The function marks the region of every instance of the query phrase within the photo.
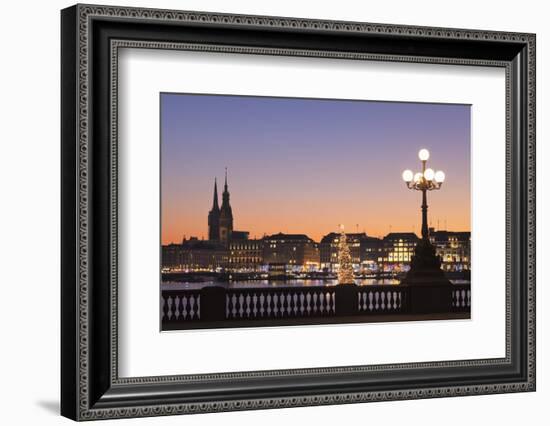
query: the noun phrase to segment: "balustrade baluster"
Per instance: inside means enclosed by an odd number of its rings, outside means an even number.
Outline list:
[[[242,319],[244,312],[244,297],[242,293],[241,293],[238,298],[239,310],[239,315]]]
[[[292,296],[289,292],[286,297],[286,312],[287,316],[291,316],[292,314]]]
[[[172,318],[172,305],[173,301],[171,296],[169,296],[167,301],[168,306],[167,315],[169,320],[173,319]]]
[[[191,296],[188,299],[188,297],[184,295],[181,299],[181,306],[182,304],[181,313],[182,319],[186,320],[187,318],[188,312],[190,315],[190,309],[188,306],[189,300]]]
[[[254,293],[252,299],[253,306],[252,311],[254,317],[256,317],[258,312],[257,307],[258,298],[256,294],[257,293]]]
[[[279,298],[277,294],[274,294],[273,299],[273,312],[275,317],[277,317],[279,312]]]
[[[233,293],[231,300],[231,304],[232,308],[231,310],[232,318],[236,318],[237,310],[236,306],[237,302],[237,296]]]
[[[264,315],[265,310],[264,309],[265,297],[263,293],[261,293],[260,296],[260,316],[263,317]]]
[[[229,299],[230,301],[230,295],[228,294],[226,294],[225,297],[226,304],[225,309],[225,317],[228,318],[230,317],[230,304]]]
[[[268,293],[266,299],[266,312],[268,317],[271,316],[272,310],[272,305],[271,307],[272,299],[271,294]]]
[[[174,302],[173,306],[174,320],[178,320],[180,316],[181,312],[180,311],[180,298],[177,294],[175,297],[174,295]]]
[[[246,307],[246,316],[249,317],[250,317],[251,307],[250,309],[251,298],[249,294],[247,294],[246,297],[245,301]]]
[[[200,299],[201,301],[200,293],[199,293],[196,298],[197,306],[197,310],[196,315],[197,319],[200,319],[201,315],[200,314]]]
[[[374,308],[373,301],[374,296],[372,291],[369,291],[368,298],[369,296],[369,311],[371,311],[372,312]]]
[[[195,295],[191,295],[189,299],[189,315],[190,319],[195,319],[196,309],[196,297]]]
[[[319,293],[315,292],[312,297],[313,305],[313,307],[315,315],[319,315],[320,314],[319,307],[319,300],[320,296]]]

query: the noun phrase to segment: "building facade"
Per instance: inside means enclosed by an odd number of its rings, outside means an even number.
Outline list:
[[[162,248],[161,257],[162,269],[166,271],[172,271],[181,270],[182,265],[181,246],[180,244],[170,244],[168,245],[163,245]]]
[[[430,240],[436,249],[436,253],[442,258],[442,270],[456,272],[469,271],[471,260],[470,255],[471,251],[470,247],[471,243],[471,232],[436,231],[430,230]]]
[[[379,254],[377,260],[379,270],[385,272],[400,272],[408,270],[409,264],[414,254],[414,250],[419,239],[416,234],[406,232],[400,233],[394,232],[386,235],[381,242],[381,250],[377,253]]]
[[[371,237],[364,233],[346,233],[347,242],[350,250],[352,265],[355,271],[367,272],[367,270],[376,269],[376,262],[381,245],[381,240],[377,238]],[[340,235],[337,233],[329,233],[322,238],[319,245],[320,251],[320,266],[322,270],[332,272],[338,270],[338,248]]]
[[[274,235],[263,237],[263,263],[268,266],[271,264],[282,265],[286,265],[294,270],[318,270],[320,263],[320,257],[318,244],[304,234],[287,234],[279,233]]]
[[[177,271],[203,271],[214,272],[227,268],[229,258],[227,249],[223,244],[213,241],[199,240],[195,237],[188,240],[184,240],[181,244],[171,244],[162,247],[162,266],[164,270]]]
[[[229,242],[229,261],[228,268],[234,271],[241,271],[245,272],[250,271],[259,271],[263,264],[263,240],[249,239],[234,239]]]

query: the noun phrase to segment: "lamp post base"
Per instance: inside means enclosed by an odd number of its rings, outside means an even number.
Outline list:
[[[435,248],[428,239],[421,239],[417,245],[411,263],[410,269],[401,283],[402,285],[419,286],[431,286],[438,285],[447,286],[452,284],[441,269],[441,258],[436,253]]]

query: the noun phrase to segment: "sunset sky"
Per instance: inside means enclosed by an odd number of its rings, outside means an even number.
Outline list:
[[[208,238],[207,215],[212,206],[214,177],[218,178],[220,205],[225,166],[228,168],[228,180],[235,230],[249,231],[251,238],[279,232],[306,234],[318,242],[324,234],[337,231],[338,224],[344,224],[347,232],[365,231],[370,236],[382,236],[390,232],[421,232],[420,192],[408,190],[400,177],[404,169],[420,170],[419,148],[426,148],[432,153],[427,166],[446,173],[446,181],[440,191],[431,191],[428,196],[430,226],[455,231],[470,231],[470,106],[464,105],[357,101],[206,95],[166,94],[161,96],[161,243],[181,242],[183,237]]]

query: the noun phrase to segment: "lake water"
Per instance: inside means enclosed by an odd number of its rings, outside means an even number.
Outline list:
[[[219,286],[227,288],[255,288],[278,287],[306,287],[333,286],[337,284],[337,280],[295,279],[287,280],[254,280],[242,281],[222,282],[216,281],[194,282],[188,282],[168,281],[162,282],[161,288],[164,290],[173,290],[198,289],[210,286]],[[360,286],[375,285],[397,285],[400,281],[396,279],[378,279],[356,279],[355,283]],[[450,281],[457,284],[466,283],[470,281],[463,280],[452,280]]]

